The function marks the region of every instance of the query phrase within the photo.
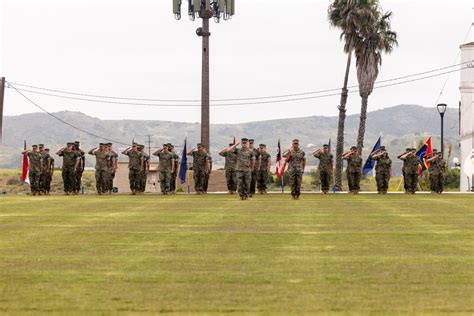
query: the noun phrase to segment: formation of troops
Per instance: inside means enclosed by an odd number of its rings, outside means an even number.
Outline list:
[[[218,153],[225,158],[225,174],[227,187],[229,194],[238,194],[241,200],[245,200],[256,194],[266,194],[268,180],[271,175],[272,157],[268,152],[265,144],[260,144],[257,148],[253,139],[242,138],[240,142],[230,144]],[[49,195],[51,188],[51,182],[54,171],[54,160],[42,143],[22,152],[29,160],[29,178],[32,195]],[[80,147],[80,142],[69,142],[66,146],[58,150],[56,154],[63,159],[62,172],[65,195],[77,195],[81,190],[81,180],[85,165],[85,153]],[[118,155],[112,148],[112,143],[100,143],[98,147],[92,149],[87,153],[95,157],[95,177],[97,194],[111,194],[114,189],[113,184],[118,165]],[[120,152],[128,157],[129,181],[131,191],[133,195],[145,192],[147,177],[150,167],[150,157],[144,150],[145,146],[133,142],[131,147]],[[161,193],[167,195],[175,193],[179,166],[179,158],[172,144],[168,143],[153,153],[159,160],[158,169]],[[300,199],[302,180],[306,165],[305,152],[300,148],[299,139],[294,139],[290,148],[283,152],[282,157],[284,159],[283,170],[287,167],[292,199]],[[193,158],[192,167],[196,194],[207,193],[212,166],[212,157],[203,144],[198,145],[186,153]],[[402,169],[405,192],[409,194],[415,194],[417,188],[420,162],[413,147],[408,149],[396,158],[403,161]],[[349,193],[357,195],[360,191],[360,183],[362,176],[363,161],[354,145],[349,151],[343,153],[342,159],[347,161],[346,171]],[[387,194],[391,174],[392,162],[385,147],[381,146],[380,150],[371,153],[370,157],[376,161],[375,170],[378,194]],[[326,144],[312,153],[313,157],[319,160],[319,174],[322,194],[327,194],[330,190],[330,186],[334,171],[333,164],[334,157],[329,150],[329,146]],[[441,153],[434,149],[432,155],[425,160],[429,163],[429,176],[431,192],[439,194],[443,192],[444,179],[446,172],[446,163]]]

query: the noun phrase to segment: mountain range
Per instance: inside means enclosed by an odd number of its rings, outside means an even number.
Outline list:
[[[165,121],[139,120],[102,120],[77,112],[64,111],[52,113],[55,117],[45,113],[34,113],[4,117],[4,136],[3,143],[0,147],[0,168],[18,168],[21,164],[20,150],[25,139],[28,145],[35,143],[43,143],[54,151],[69,141],[80,140],[86,150],[96,146],[100,142],[111,140],[116,148],[123,148],[134,140],[148,146],[148,135],[150,135],[151,147],[159,147],[164,143],[171,142],[177,146],[177,152],[181,149],[185,136],[191,146],[199,142],[200,124]],[[236,124],[211,124],[211,151],[216,167],[224,164],[217,152],[228,145],[234,137],[250,137],[255,139],[257,143],[265,143],[270,153],[275,155],[278,138],[283,148],[287,148],[293,138],[298,138],[309,155],[314,146],[319,147],[331,139],[334,153],[338,117],[312,116],[308,117],[282,119]],[[364,152],[366,156],[379,136],[382,135],[382,144],[386,146],[394,161],[394,169],[400,168],[394,158],[407,147],[411,147],[433,135],[433,146],[439,147],[440,117],[436,109],[414,105],[399,105],[368,113]],[[450,152],[452,157],[459,156],[458,109],[448,109],[444,119],[445,150]],[[345,149],[355,144],[358,131],[359,115],[347,115],[345,129]],[[318,163],[310,157],[307,164],[314,165]],[[93,159],[88,159],[88,165],[93,166]],[[83,132],[75,129],[69,125],[78,126]]]

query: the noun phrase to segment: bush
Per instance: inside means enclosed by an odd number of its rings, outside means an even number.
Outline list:
[[[461,172],[460,169],[455,168],[455,169],[449,169],[445,177],[445,187],[451,189],[459,189],[460,185],[460,176]]]

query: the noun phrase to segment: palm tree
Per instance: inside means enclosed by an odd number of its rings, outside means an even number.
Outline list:
[[[354,47],[357,38],[368,33],[370,26],[374,24],[377,17],[378,7],[378,0],[334,0],[330,6],[328,12],[328,19],[331,26],[342,29],[341,38],[345,42],[344,51],[348,55],[347,60],[346,69],[342,91],[340,105],[338,106],[339,112],[339,116],[337,137],[336,160],[336,173],[335,186],[338,191],[342,190],[342,155],[344,148],[344,128],[346,113],[346,106],[348,94],[347,86],[351,63],[352,54]]]
[[[357,140],[357,148],[360,155],[362,153],[367,115],[368,99],[373,90],[375,82],[379,73],[379,67],[382,63],[382,53],[390,54],[394,47],[398,45],[397,38],[397,34],[391,30],[391,25],[390,20],[392,15],[391,11],[384,14],[378,13],[379,17],[376,22],[365,37],[358,37],[356,41],[355,48],[357,75],[359,86],[359,93],[361,97],[361,105],[360,122]]]

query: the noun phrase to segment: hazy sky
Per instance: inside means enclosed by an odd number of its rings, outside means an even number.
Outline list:
[[[72,0],[50,1],[1,0],[1,56],[0,73],[10,81],[55,89],[101,95],[161,99],[200,99],[201,41],[194,33],[201,21],[191,22],[184,13],[181,21],[175,21],[171,11],[171,0]],[[332,29],[327,22],[328,0],[236,0],[236,14],[232,20],[211,24],[211,98],[239,98],[286,94],[335,88],[342,86],[346,60],[339,37],[339,30]],[[399,46],[392,55],[384,56],[379,80],[387,79],[447,66],[454,63],[471,24],[473,4],[471,0],[381,0],[383,9],[394,13],[392,27],[399,35]],[[35,101],[49,111],[74,110],[105,119],[151,119],[196,122],[200,120],[200,107],[153,107],[91,103],[27,94]],[[211,108],[211,123],[229,123],[317,115],[336,115],[339,96],[275,104]],[[369,101],[370,110],[378,109],[404,103],[433,106],[447,77],[443,76],[423,81],[375,90]],[[5,115],[13,115],[39,111],[13,91],[7,88],[5,108]],[[455,108],[459,100],[459,73],[453,73],[440,100]],[[359,94],[351,94],[348,103],[349,113],[358,113],[360,106]],[[350,84],[357,84],[354,64]]]

